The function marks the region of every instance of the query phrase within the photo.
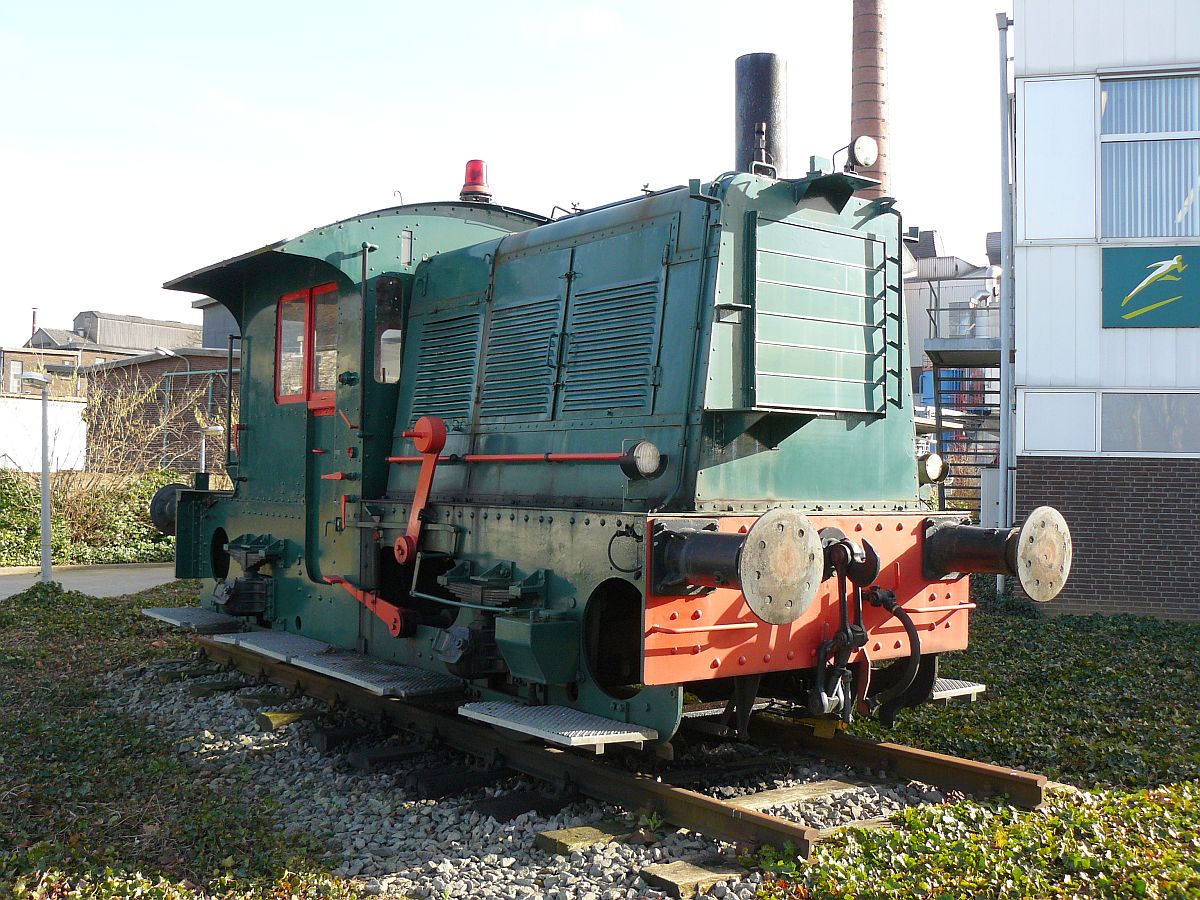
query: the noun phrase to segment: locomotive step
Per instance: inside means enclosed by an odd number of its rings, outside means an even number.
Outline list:
[[[986,685],[969,681],[943,678],[936,678],[929,698],[929,702],[947,702],[952,699],[965,698],[973,702],[981,692],[986,691]]]
[[[552,743],[572,747],[592,747],[597,754],[602,753],[608,744],[633,744],[640,747],[644,741],[656,739],[659,733],[654,729],[638,726],[561,706],[548,705],[532,707],[516,703],[497,701],[479,701],[465,704],[459,708],[459,713],[466,717],[512,731],[533,736]]]
[[[389,662],[349,651],[332,650],[328,652],[297,656],[288,661],[292,664],[358,686],[376,695],[404,699],[456,693],[462,691],[462,681],[450,675],[431,671],[412,666]]]
[[[141,611],[143,615],[197,634],[212,635],[229,633],[241,630],[244,625],[243,619],[198,607],[185,607],[183,608],[146,608]]]
[[[349,651],[340,650],[327,643],[286,631],[268,630],[238,631],[245,626],[241,619],[197,607],[172,609],[145,609],[142,614],[197,633],[212,635],[214,641],[238,647],[268,658],[310,670],[360,687],[376,695],[405,699],[457,693],[463,689],[461,680],[447,674],[428,671],[417,667],[388,662]]]
[[[335,649],[330,644],[290,632],[270,630],[261,630],[232,634],[224,634],[213,637],[217,642],[231,644],[281,662],[292,663],[297,657],[321,654],[330,652]]]
[[[410,666],[387,662],[354,652],[340,650],[327,643],[300,635],[281,631],[262,630],[230,635],[221,635],[214,638],[218,642],[231,644],[273,659],[323,674],[361,687],[377,695],[406,699],[461,691],[461,681],[451,676]]]

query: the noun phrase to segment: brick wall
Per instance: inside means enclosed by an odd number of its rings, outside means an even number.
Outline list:
[[[191,368],[179,358],[155,358],[112,368],[96,370],[90,374],[89,394],[94,397],[103,395],[104,391],[127,389],[133,384],[154,387],[152,399],[140,409],[141,417],[149,424],[171,416],[179,425],[173,429],[169,440],[155,445],[154,464],[167,466],[181,472],[194,472],[200,469],[200,441],[206,441],[206,467],[209,472],[224,473],[225,434],[204,436],[194,410],[198,410],[203,420],[225,426],[227,385],[225,370],[226,363],[223,354],[221,359],[197,357],[191,358]],[[235,402],[239,391],[239,374],[235,357],[232,385]]]
[[[1020,521],[1036,506],[1046,504],[1060,509],[1071,527],[1075,547],[1069,583],[1059,596],[1044,607],[1050,613],[1134,613],[1188,621],[1200,620],[1200,459],[1019,456],[1016,477],[1016,521]]]

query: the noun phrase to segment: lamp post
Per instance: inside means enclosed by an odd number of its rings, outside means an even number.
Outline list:
[[[202,436],[200,450],[200,470],[203,474],[207,472],[206,459],[206,448],[208,436],[224,434],[225,430],[224,426],[219,424],[214,424],[201,427]]]
[[[154,351],[157,355],[166,358],[182,359],[186,366],[186,373],[190,378],[191,370],[190,359],[186,356],[175,351],[161,346],[155,346]],[[170,410],[171,394],[171,388],[170,373],[164,373],[163,380],[163,399],[162,416],[165,423]],[[168,447],[168,432],[164,428],[163,437],[163,456],[161,464],[165,467],[167,461]],[[202,442],[201,471],[204,469],[203,443]],[[187,389],[185,385],[185,393]]]
[[[22,380],[27,383],[40,385],[42,392],[41,476],[41,581],[47,583],[52,580],[51,537],[51,507],[49,461],[49,436],[48,415],[50,378],[44,374],[37,372],[27,372],[22,374]]]

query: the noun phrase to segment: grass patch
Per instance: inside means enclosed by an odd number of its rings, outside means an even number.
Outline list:
[[[858,733],[1008,766],[1021,766],[1080,787],[1112,786],[1137,789],[1198,777],[1200,769],[1200,625],[1131,616],[1039,617],[1010,599],[995,604],[985,602],[972,620],[971,644],[968,650],[943,657],[943,675],[983,682],[989,687],[977,702],[903,710],[894,729],[884,729],[872,720],[860,720],[853,728]]]
[[[1009,807],[961,803],[946,807],[908,809],[898,816],[900,831],[847,832],[816,848],[811,863],[767,885],[761,895],[776,898],[839,897],[1021,898],[1044,897],[1191,897],[1200,896],[1200,788],[1194,782],[1136,792],[1054,793],[1042,810],[1026,814]]]
[[[351,895],[350,888],[326,875],[319,846],[302,838],[286,837],[273,827],[270,808],[250,808],[208,787],[204,775],[180,760],[169,743],[138,723],[102,710],[92,680],[103,672],[162,656],[180,656],[191,649],[185,637],[168,633],[138,613],[143,606],[185,605],[194,602],[196,583],[178,582],[130,596],[104,600],[45,584],[0,601],[0,810],[0,896],[35,897],[339,897]]]

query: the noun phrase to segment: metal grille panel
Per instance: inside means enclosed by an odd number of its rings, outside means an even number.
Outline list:
[[[653,397],[653,370],[656,357],[660,302],[659,282],[645,281],[618,285],[573,295],[568,313],[567,340],[561,400],[562,412],[596,411],[618,408],[650,411]]]
[[[425,416],[437,416],[449,421],[470,419],[480,332],[480,319],[477,312],[439,319],[427,319],[423,326],[420,345],[420,359],[415,379],[412,420]]]
[[[465,704],[459,708],[459,713],[466,717],[566,746],[590,746],[601,752],[607,743],[637,743],[658,738],[655,729],[630,724],[561,706],[541,706],[533,707],[515,703],[496,701],[479,701]]]
[[[490,324],[481,400],[483,417],[515,416],[549,418],[557,369],[557,353],[553,343],[559,329],[562,312],[562,298],[556,296],[494,309]]]
[[[244,620],[222,613],[198,607],[186,608],[146,608],[141,611],[144,616],[199,634],[212,635],[240,631],[244,626]]]
[[[959,697],[968,697],[972,699],[980,693],[986,691],[986,685],[969,681],[944,678],[937,678],[934,683],[930,697],[931,700],[944,700]]]
[[[326,653],[334,649],[330,644],[290,632],[265,630],[217,636],[214,640],[236,646],[282,662],[291,662],[295,656],[321,654]]]
[[[463,688],[460,679],[440,673],[432,672],[415,667],[388,662],[356,653],[338,651],[336,652],[297,656],[290,661],[293,665],[359,686],[379,696],[397,697],[404,699],[457,692]]]

